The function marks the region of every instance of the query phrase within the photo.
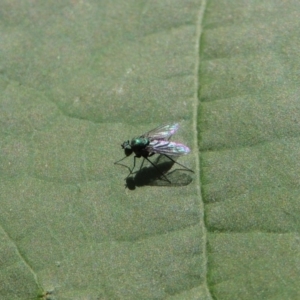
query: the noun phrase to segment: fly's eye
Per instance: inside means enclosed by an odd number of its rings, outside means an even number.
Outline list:
[[[131,149],[131,147],[129,143],[129,141],[126,141],[122,144],[121,145],[122,149]]]
[[[121,146],[124,150],[126,156],[128,156],[132,154],[133,152],[132,148],[129,141],[130,140],[126,141],[121,145]]]

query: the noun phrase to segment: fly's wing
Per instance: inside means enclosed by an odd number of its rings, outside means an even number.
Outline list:
[[[140,137],[147,138],[151,141],[154,140],[167,140],[178,130],[179,126],[180,125],[176,123],[170,125],[168,124],[162,125],[146,133],[145,133]]]
[[[149,153],[163,154],[173,156],[178,156],[187,154],[191,151],[190,150],[186,145],[180,143],[172,142],[164,140],[154,140],[150,142],[150,143],[146,148]]]

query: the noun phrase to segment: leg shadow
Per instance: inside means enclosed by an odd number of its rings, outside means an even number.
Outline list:
[[[153,163],[156,165],[157,169],[151,165],[143,167],[135,173],[135,176],[129,176],[126,180],[126,187],[131,190],[133,190],[137,187],[146,186],[159,186],[172,187],[185,186],[191,183],[193,179],[188,173],[193,173],[193,171],[187,168],[186,169],[182,168],[173,170],[174,171],[169,172],[176,162],[176,158],[172,157],[173,161],[164,155],[159,155]]]

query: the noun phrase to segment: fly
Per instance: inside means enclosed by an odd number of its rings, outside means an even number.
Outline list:
[[[179,124],[175,123],[170,125],[168,124],[162,125],[142,135],[131,140],[124,141],[121,146],[123,150],[124,148],[125,157],[114,163],[117,164],[123,160],[127,157],[134,153],[134,164],[132,169],[128,168],[130,172],[127,178],[132,174],[135,167],[136,162],[136,158],[142,157],[148,161],[169,183],[171,183],[168,179],[159,169],[149,158],[155,154],[160,154],[165,156],[173,162],[179,165],[192,172],[194,172],[183,165],[175,161],[171,156],[175,157],[188,154],[191,150],[185,145],[180,143],[169,141],[170,137],[179,129]],[[142,169],[143,162],[141,166]]]

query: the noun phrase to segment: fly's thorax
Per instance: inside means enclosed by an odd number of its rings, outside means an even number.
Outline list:
[[[133,151],[141,150],[145,148],[145,147],[149,145],[150,142],[149,139],[141,137],[137,138],[133,138],[131,141],[131,144],[130,145]]]

